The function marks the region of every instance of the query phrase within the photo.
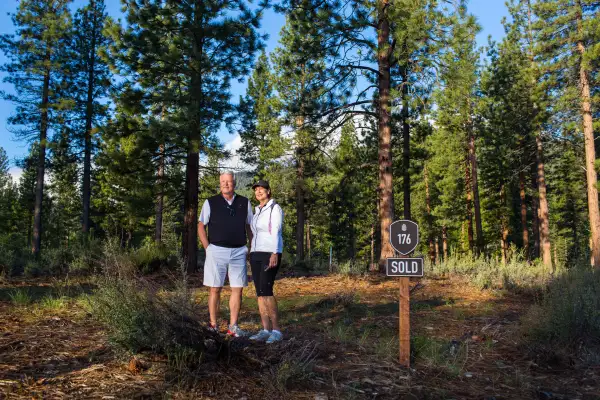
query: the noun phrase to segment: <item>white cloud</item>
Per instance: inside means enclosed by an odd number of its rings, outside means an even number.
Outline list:
[[[12,176],[13,182],[18,182],[20,178],[22,175],[23,171],[21,168],[17,167],[13,167],[9,169],[8,173]]]
[[[231,169],[235,171],[246,170],[250,169],[250,166],[242,161],[238,151],[242,146],[242,142],[241,138],[239,134],[235,134],[234,138],[228,142],[224,144],[224,149],[230,152],[232,156],[228,159],[221,163],[221,167],[225,169]]]

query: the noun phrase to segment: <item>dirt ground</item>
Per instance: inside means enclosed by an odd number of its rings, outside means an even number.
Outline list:
[[[46,280],[15,280],[0,282],[0,398],[72,399],[89,398],[108,399],[119,398],[296,399],[600,399],[600,368],[581,368],[564,361],[541,362],[526,344],[520,332],[521,318],[534,301],[531,297],[497,290],[478,290],[458,278],[423,279],[411,282],[412,364],[410,370],[398,366],[398,281],[383,277],[314,276],[281,278],[275,283],[285,340],[275,345],[240,343],[259,359],[255,364],[230,362],[200,366],[193,381],[181,379],[167,367],[167,359],[144,353],[133,358],[112,349],[104,331],[85,309],[85,294],[93,292],[93,285],[83,282],[64,284]],[[259,328],[256,299],[252,285],[245,293],[240,327],[252,331]],[[193,278],[195,301],[206,305],[207,291]],[[26,291],[32,299],[26,304],[16,304],[14,293],[19,288]],[[43,302],[50,295],[63,296],[63,303]],[[225,326],[227,290],[223,303],[223,330]]]

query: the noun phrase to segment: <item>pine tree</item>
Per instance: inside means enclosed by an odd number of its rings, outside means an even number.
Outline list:
[[[69,130],[65,128],[52,144],[52,156],[49,161],[49,168],[50,175],[48,191],[52,199],[52,207],[49,214],[52,224],[46,231],[45,236],[53,247],[68,247],[70,241],[74,238],[73,234],[77,231],[78,224],[80,220],[80,195],[78,191],[78,182],[77,159],[70,144],[72,140]]]
[[[311,117],[320,114],[323,108],[323,98],[327,95],[323,83],[325,79],[325,49],[318,26],[322,22],[317,18],[321,12],[326,12],[328,5],[316,6],[309,0],[301,0],[286,14],[286,23],[280,35],[280,44],[273,54],[273,61],[276,74],[276,88],[280,100],[283,121],[294,128],[293,146],[296,175],[295,184],[296,206],[296,261],[303,261],[305,257],[306,227],[309,222],[307,204],[314,192],[310,190],[310,177],[318,166],[313,162],[320,156],[314,153],[323,148],[328,135],[318,136],[320,120]]]
[[[266,53],[263,51],[258,60],[252,75],[248,82],[246,96],[240,99],[241,122],[242,128],[239,132],[243,145],[239,152],[244,162],[254,166],[254,174],[257,179],[268,179],[270,166],[277,162],[277,159],[283,156],[287,150],[288,144],[282,135],[282,124],[279,118],[279,110],[281,106],[274,92],[276,83],[276,79],[270,70],[270,65]]]
[[[78,139],[82,142],[83,152],[82,199],[82,210],[81,229],[84,235],[89,234],[90,226],[91,171],[92,157],[94,149],[93,133],[94,125],[98,126],[106,114],[108,108],[99,101],[107,96],[110,83],[110,75],[107,63],[101,56],[101,50],[110,44],[108,37],[102,34],[107,16],[105,8],[104,0],[90,0],[88,5],[78,10],[74,17],[72,42],[70,48],[73,66],[73,74],[70,86],[73,91],[72,95],[76,100],[73,122],[74,128],[79,132]]]
[[[526,39],[527,27],[527,20],[521,4],[509,3],[509,9],[512,15],[512,23],[504,21],[506,36],[500,45],[491,44],[488,54],[490,63],[482,79],[482,99],[479,110],[485,123],[482,123],[483,141],[481,150],[482,160],[481,168],[483,177],[486,209],[492,219],[507,224],[503,226],[494,224],[492,235],[501,237],[503,259],[506,258],[508,233],[521,231],[520,240],[525,254],[529,258],[529,233],[527,219],[528,214],[527,201],[526,178],[531,172],[531,165],[535,165],[536,144],[534,139],[537,112],[535,107],[536,87],[532,85],[530,63]],[[518,219],[509,206],[512,192],[518,192]],[[519,226],[513,228],[507,223],[514,218],[520,221]]]
[[[17,190],[9,171],[9,160],[5,150],[0,146],[0,231],[3,234],[8,234],[14,230],[16,221],[14,211],[17,200]]]
[[[479,54],[475,46],[475,34],[480,29],[472,16],[468,15],[463,7],[459,7],[455,16],[452,35],[453,39],[450,50],[442,57],[443,66],[440,76],[442,87],[436,92],[435,101],[438,107],[435,120],[438,128],[432,137],[435,161],[432,165],[433,172],[438,176],[444,176],[436,185],[442,194],[440,198],[442,204],[433,212],[443,218],[442,227],[456,227],[456,216],[465,214],[467,235],[468,249],[477,252],[482,251],[484,242],[480,210],[476,152],[475,147],[476,122],[472,119],[477,106],[478,64]],[[459,214],[455,205],[450,203],[461,197],[466,200],[465,212]],[[442,171],[442,159],[452,166],[448,171]],[[462,184],[457,181],[457,174],[459,170],[464,171]],[[475,225],[477,244],[475,247],[473,225]],[[463,195],[459,196],[457,190],[463,190]]]
[[[230,82],[247,74],[252,63],[254,54],[262,43],[256,31],[259,25],[263,3],[254,12],[241,0],[226,2],[207,0],[198,0],[189,4],[176,1],[154,1],[128,0],[127,29],[123,31],[119,25],[112,23],[107,27],[116,43],[111,48],[115,63],[130,75],[134,76],[143,87],[153,88],[159,83],[167,83],[168,90],[152,93],[151,103],[163,105],[178,112],[181,132],[185,136],[181,142],[186,154],[185,160],[186,172],[184,206],[183,255],[190,271],[195,270],[197,263],[197,235],[199,156],[205,149],[206,138],[217,131],[223,121],[230,121],[233,109],[230,99]]]
[[[16,113],[8,119],[10,125],[21,127],[15,129],[16,136],[30,140],[35,136],[38,144],[38,155],[32,250],[33,255],[38,256],[41,248],[42,234],[42,206],[48,132],[57,121],[58,113],[71,105],[61,94],[64,74],[67,70],[63,51],[69,39],[71,20],[69,9],[70,0],[24,0],[19,3],[18,12],[11,17],[16,28],[16,35],[1,35],[0,40],[0,47],[9,61],[1,69],[8,74],[4,81],[15,86],[16,94],[0,93],[1,97],[16,104]]]
[[[538,0],[532,7],[538,19],[534,26],[537,36],[537,49],[546,87],[553,97],[552,106],[555,115],[563,115],[562,121],[555,121],[560,131],[578,130],[575,125],[568,126],[574,120],[564,117],[565,113],[573,115],[585,138],[585,165],[587,186],[589,219],[592,247],[592,263],[595,268],[600,268],[600,215],[595,164],[596,160],[595,152],[592,101],[591,97],[592,87],[598,83],[594,81],[600,57],[597,44],[600,40],[600,32],[597,28],[598,20],[600,16],[600,4],[595,1],[579,0],[575,1],[565,0]],[[573,104],[579,104],[579,110],[571,109]]]
[[[442,23],[434,23],[438,3],[434,0],[410,1],[358,0],[347,2],[299,2],[289,1],[291,7],[318,9],[313,27],[319,33],[308,36],[320,38],[321,46],[327,49],[327,80],[323,82],[327,99],[325,111],[316,113],[311,119],[325,119],[331,127],[339,128],[352,117],[358,115],[377,118],[380,176],[378,192],[378,203],[381,244],[379,261],[382,266],[386,258],[394,254],[389,241],[389,227],[394,217],[394,206],[392,160],[392,101],[395,93],[404,93],[404,104],[420,64],[425,65],[423,54],[428,53],[434,41],[439,39],[438,33],[444,29],[427,29],[431,27],[441,28]],[[410,211],[409,176],[405,174],[406,211]],[[404,157],[405,171],[409,170],[410,151],[406,148]],[[408,128],[404,123],[405,147],[409,142]],[[408,119],[408,107],[404,107],[404,121]],[[420,25],[407,22],[419,20]]]

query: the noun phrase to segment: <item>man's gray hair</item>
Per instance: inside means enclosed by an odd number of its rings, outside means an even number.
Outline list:
[[[233,179],[234,185],[236,182],[236,180],[235,175],[233,171],[232,171],[229,170],[225,171],[220,174],[221,176],[224,175],[231,175]]]

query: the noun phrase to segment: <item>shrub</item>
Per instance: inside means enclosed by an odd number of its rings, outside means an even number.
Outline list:
[[[174,291],[165,291],[146,280],[129,275],[107,274],[97,280],[98,290],[90,299],[92,314],[106,326],[110,341],[122,349],[136,353],[145,350],[150,350],[157,353],[171,356],[185,354],[188,361],[201,358],[204,348],[204,331],[187,286],[187,279],[182,262],[181,269],[181,276],[174,284]],[[117,267],[108,272],[119,271]]]
[[[361,275],[367,272],[367,266],[364,262],[353,260],[348,261],[339,263],[335,267],[335,271],[340,274],[345,275]]]
[[[29,259],[25,265],[24,272],[26,276],[31,277],[36,277],[41,276],[43,272],[43,268],[41,267],[40,262],[34,259]]]
[[[280,351],[281,359],[270,368],[271,376],[268,383],[273,384],[277,390],[285,393],[290,383],[306,381],[314,375],[313,370],[318,352],[318,345],[313,342],[306,342],[293,349],[288,349]]]
[[[21,235],[14,233],[4,235],[0,235],[0,270],[3,274],[11,276],[17,275],[22,273],[27,262],[30,257],[30,249],[25,246],[25,239]]]
[[[575,351],[577,353],[586,348],[588,353],[595,353],[598,360],[600,360],[600,271],[583,267],[581,268],[574,268],[551,282],[541,302],[533,307],[523,321],[523,327],[525,335],[534,346],[540,345],[554,354],[555,349],[563,349],[567,352]]]
[[[522,253],[515,251],[509,261],[505,264],[494,258],[479,257],[468,254],[453,254],[442,262],[436,265],[426,260],[426,275],[430,271],[435,275],[448,274],[467,278],[476,286],[481,289],[493,288],[516,289],[538,289],[543,287],[547,284],[552,273],[538,260],[532,263],[526,261]]]
[[[132,252],[133,263],[136,265],[137,269],[146,274],[154,272],[161,268],[173,265],[176,260],[176,256],[170,252],[168,248],[163,244],[156,243],[154,240],[147,240],[141,247]]]
[[[72,249],[63,247],[57,248],[51,248],[45,249],[41,254],[41,266],[43,267],[43,271],[48,273],[52,275],[59,275],[67,272],[69,264],[73,261],[74,256],[73,255]]]

